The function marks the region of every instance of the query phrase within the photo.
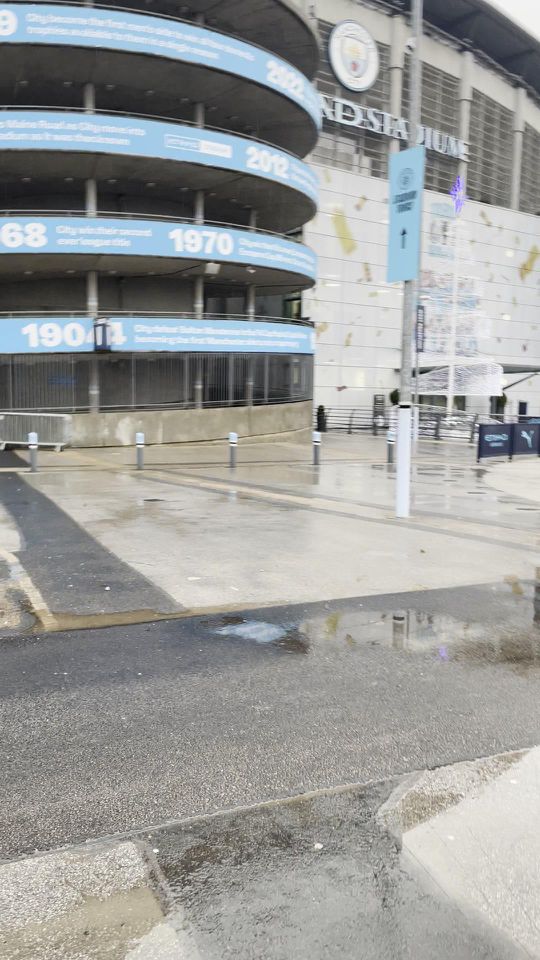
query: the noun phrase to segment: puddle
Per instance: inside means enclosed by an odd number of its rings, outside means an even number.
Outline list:
[[[393,611],[347,611],[302,623],[298,627],[309,640],[311,653],[319,655],[357,653],[378,647],[382,650],[391,650],[400,655],[427,657],[443,666],[449,663],[490,664],[505,664],[522,671],[540,668],[540,586],[536,591],[533,604],[528,603],[532,595],[531,587],[509,577],[508,584],[513,595],[522,602],[516,618],[505,623],[487,623],[461,619],[446,614],[428,613],[412,608]]]
[[[449,663],[488,664],[504,664],[523,672],[540,668],[540,582],[535,587],[509,574],[503,589],[515,599],[515,613],[510,609],[507,621],[500,623],[458,618],[444,613],[429,613],[413,608],[382,611],[363,609],[341,609],[303,621],[278,623],[229,615],[206,623],[218,636],[263,646],[279,648],[288,653],[299,653],[326,660],[330,657],[359,656],[375,647],[402,656],[422,656],[438,663],[443,667]]]

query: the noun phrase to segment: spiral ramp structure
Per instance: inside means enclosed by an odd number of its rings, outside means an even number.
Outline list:
[[[317,210],[317,180],[304,158],[316,144],[320,120],[319,100],[311,81],[318,62],[317,36],[293,0],[193,0],[186,6],[166,0],[129,0],[129,4],[7,3],[0,8],[0,193],[0,362],[9,374],[0,390],[0,408],[84,411],[258,405],[311,399],[313,337],[310,323],[301,316],[301,293],[316,281],[315,255],[302,241],[301,229]]]

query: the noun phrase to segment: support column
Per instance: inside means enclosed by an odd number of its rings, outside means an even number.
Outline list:
[[[523,143],[525,124],[525,109],[526,95],[524,87],[516,87],[515,92],[514,117],[513,120],[513,154],[512,173],[511,196],[511,207],[516,210],[519,210],[520,205],[522,158],[523,154]]]
[[[470,120],[472,97],[472,79],[474,63],[474,57],[471,51],[464,51],[461,57],[461,69],[459,111],[459,139],[468,143],[470,135]],[[459,161],[458,172],[465,187],[467,180],[468,162],[463,159]]]
[[[194,282],[194,311],[196,319],[202,319],[204,314],[204,276],[196,276]],[[194,214],[196,224],[203,224],[205,215],[204,204],[204,191],[196,191],[195,197]],[[194,104],[194,123],[199,128],[204,128],[205,124],[205,103],[199,102]],[[204,14],[198,14],[195,18],[196,24],[200,26],[204,25]]]
[[[407,25],[402,15],[397,15],[392,18],[392,31],[390,53],[390,113],[395,117],[403,116],[402,105],[404,60],[407,35]],[[391,153],[399,151],[399,141],[391,138],[389,149]]]
[[[98,356],[94,353],[90,356],[89,373],[89,408],[91,413],[99,412],[100,400],[99,367]],[[87,315],[93,325],[98,315],[98,276],[96,271],[89,271],[86,278],[87,298]],[[97,184],[95,179],[88,179],[85,184],[85,208],[86,216],[94,218],[97,214]],[[83,98],[83,105],[86,113],[95,113],[95,88],[92,83],[88,83],[84,85]]]
[[[97,184],[95,179],[87,179],[85,186],[85,210],[87,216],[97,216]],[[88,83],[84,85],[83,98],[83,106],[86,113],[95,113],[95,88],[93,83]]]
[[[194,300],[193,307],[196,320],[197,319],[203,319],[204,311],[204,275],[194,277]]]
[[[91,217],[97,216],[97,183],[95,179],[88,179],[85,183],[85,208],[86,216]]]
[[[95,113],[95,89],[94,84],[90,83],[86,83],[84,86],[84,90],[83,95],[84,99],[83,103],[84,109],[86,113]]]
[[[98,357],[95,353],[90,356],[89,385],[89,408],[91,413],[95,413],[99,411],[100,403],[100,395],[99,372]],[[97,319],[98,313],[98,277],[96,271],[89,271],[87,275],[87,314],[92,324]]]
[[[253,320],[255,316],[256,300],[256,284],[250,284],[247,286],[246,299],[246,312],[249,319]]]
[[[194,107],[194,119],[195,125],[199,128],[204,128],[205,124],[205,107],[204,103],[196,103]]]
[[[194,220],[196,224],[204,224],[205,214],[205,195],[203,190],[198,190],[195,192],[194,215]]]

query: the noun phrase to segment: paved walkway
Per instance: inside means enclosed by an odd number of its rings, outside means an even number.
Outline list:
[[[415,510],[407,522],[393,518],[394,473],[386,466],[384,441],[362,436],[327,436],[320,469],[312,468],[309,447],[281,443],[242,443],[236,472],[228,470],[226,444],[148,449],[145,472],[134,471],[132,449],[40,453],[40,473],[29,475],[23,456],[0,455],[0,631],[13,637],[2,645],[3,794],[0,798],[0,841],[4,858],[114,834],[116,840],[0,868],[0,953],[10,960],[114,956],[131,960],[206,960],[217,957],[325,960],[328,956],[465,960],[540,956],[536,827],[539,789],[538,751],[526,749],[540,741],[537,703],[540,689],[539,461],[476,466],[471,447],[421,443],[414,471]],[[442,765],[511,750],[493,760]]]
[[[397,521],[393,514],[395,475],[385,462],[385,441],[368,437],[326,435],[321,468],[312,468],[310,446],[252,442],[240,445],[238,468],[233,472],[227,467],[227,443],[150,448],[146,452],[146,470],[137,473],[133,466],[134,451],[127,448],[40,454],[41,472],[0,472],[1,524],[11,544],[10,552],[25,566],[48,611],[66,626],[68,616],[93,617],[114,613],[143,618],[144,611],[159,614],[273,604],[531,578],[538,563],[540,511],[519,486],[520,496],[499,493],[495,488],[500,465],[477,467],[469,445],[421,443],[415,468],[413,516],[407,521]],[[514,463],[514,480],[524,467]],[[15,541],[22,534],[20,550]]]

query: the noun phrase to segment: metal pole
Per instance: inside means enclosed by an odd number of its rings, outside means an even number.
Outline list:
[[[405,518],[410,515],[411,462],[412,344],[412,336],[417,299],[417,281],[406,281],[404,285],[404,295],[401,358],[400,394],[398,418],[396,487],[396,517]],[[412,32],[415,45],[410,56],[411,80],[411,91],[409,121],[411,146],[416,146],[421,116],[421,53],[420,49],[422,34],[423,0],[412,0]]]
[[[415,370],[414,383],[415,389],[414,391],[415,395],[414,400],[415,406],[415,410],[418,410],[419,404],[419,360],[418,337],[418,309],[414,320],[415,324],[414,333],[415,355]]]
[[[449,362],[448,371],[447,417],[451,417],[453,405],[455,384],[455,359],[457,328],[458,306],[459,261],[458,256],[459,234],[459,224],[456,211],[454,223],[454,247],[453,270],[452,302],[451,315],[451,327],[450,338],[448,348],[448,358]]]
[[[237,462],[237,456],[238,434],[235,432],[229,432],[229,465],[230,469],[235,469]]]
[[[28,435],[28,442],[30,457],[30,472],[34,473],[38,471],[37,462],[38,440],[38,434],[35,432],[30,432]]]
[[[313,466],[319,466],[320,464],[321,432],[313,431]]]
[[[136,441],[136,450],[137,466],[137,470],[144,470],[144,452],[145,436],[143,432],[138,432],[135,439]]]

